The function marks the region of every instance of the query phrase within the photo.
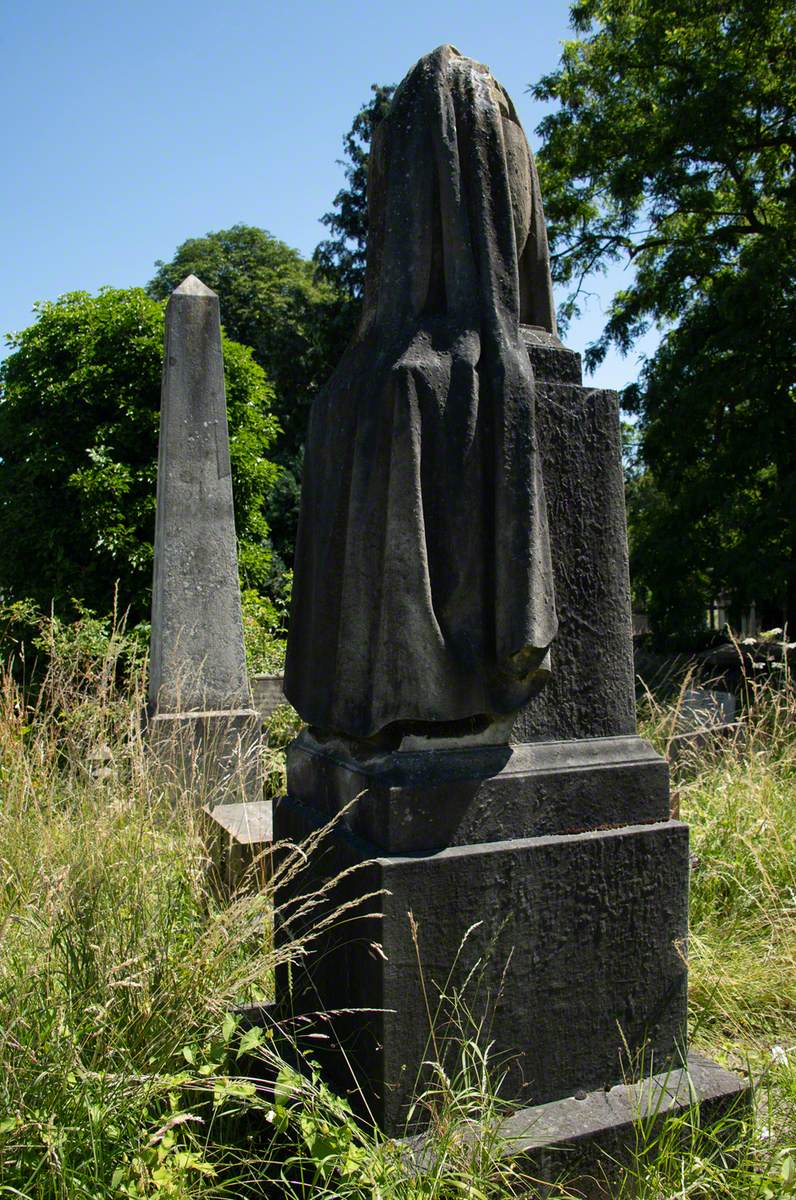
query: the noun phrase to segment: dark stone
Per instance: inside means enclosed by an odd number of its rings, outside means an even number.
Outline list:
[[[412,68],[374,138],[371,154],[368,273],[361,324],[337,371],[314,404],[307,445],[285,691],[311,728],[288,751],[288,795],[274,808],[274,840],[317,840],[302,877],[277,890],[276,938],[281,945],[305,943],[305,952],[276,978],[281,1013],[304,1016],[328,1079],[390,1135],[405,1133],[412,1100],[429,1080],[429,1058],[452,1070],[465,1038],[491,1045],[504,1096],[525,1105],[560,1104],[545,1141],[560,1142],[567,1103],[593,1107],[591,1095],[655,1071],[678,1070],[686,1054],[687,827],[669,819],[667,766],[636,736],[631,617],[617,394],[583,386],[579,359],[555,335],[546,236],[535,168],[511,102],[485,69],[444,46]]]
[[[632,1166],[633,1150],[658,1135],[667,1118],[684,1116],[698,1106],[700,1127],[749,1119],[751,1094],[749,1084],[705,1057],[689,1053],[686,1066],[653,1074],[637,1082],[617,1084],[609,1090],[599,1089],[520,1110],[504,1120],[491,1136],[504,1143],[504,1156],[516,1161],[521,1170],[540,1182],[553,1183],[562,1176],[566,1178],[568,1195],[586,1200],[608,1200],[617,1193],[611,1186],[623,1167]],[[405,1145],[417,1167],[427,1167],[435,1152],[422,1135],[409,1139]],[[643,1134],[639,1139],[639,1128],[643,1123]]]
[[[479,746],[455,750],[373,752],[367,759],[353,753],[343,741],[320,742],[306,729],[287,749],[290,795],[330,817],[343,811],[342,825],[390,853],[439,849],[449,846],[577,832],[631,824],[665,821],[669,816],[668,768],[664,760],[638,736],[504,746]]]
[[[635,734],[634,667],[618,398],[615,392],[584,388],[572,381],[580,373],[579,358],[536,331],[522,331],[537,378],[537,424],[548,515],[559,629],[551,650],[551,679],[544,689],[532,698],[514,722],[513,742]]]
[[[557,628],[547,511],[535,413],[535,384],[520,324],[556,332],[548,250],[537,173],[513,103],[486,68],[445,45],[419,61],[403,81],[374,136],[370,154],[368,267],[361,322],[336,371],[314,402],[307,436],[284,691],[304,720],[323,730],[366,739],[396,724],[433,726],[515,713],[548,679],[547,652]]]
[[[250,709],[251,699],[245,662],[218,296],[191,274],[172,293],[166,309],[164,362],[160,422],[152,603],[149,702],[153,713]]]
[[[676,822],[573,835],[532,838],[450,848],[432,855],[383,856],[378,848],[340,829],[331,834],[299,886],[302,893],[346,869],[357,868],[330,892],[329,903],[351,901],[355,908],[292,968],[292,988],[282,1001],[292,1012],[332,1012],[331,1022],[321,1024],[345,1045],[346,1055],[318,1050],[332,1083],[355,1099],[361,1088],[376,1121],[389,1134],[403,1133],[412,1094],[431,1050],[423,987],[434,1010],[440,988],[450,998],[473,971],[463,997],[474,1022],[485,1021],[483,1035],[506,1070],[504,1095],[528,1104],[615,1085],[633,1074],[641,1057],[661,1068],[678,1063],[686,1038],[686,968],[683,956],[687,927],[688,840],[686,827]],[[324,816],[290,798],[275,806],[275,837],[299,839],[319,828]],[[449,1005],[441,1003],[435,1030],[439,1044],[473,1035],[474,1028],[458,1029]],[[301,935],[283,895],[280,937]],[[413,945],[410,913],[418,928],[418,947]]]
[[[545,381],[578,385],[582,385],[582,371],[580,354],[564,346],[555,334],[531,326],[521,325],[520,330],[523,341],[527,349],[537,384]]]

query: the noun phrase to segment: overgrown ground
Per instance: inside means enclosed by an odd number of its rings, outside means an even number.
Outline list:
[[[259,1098],[241,1072],[246,1052],[258,1053],[280,1068],[266,1036],[240,1028],[234,1006],[270,995],[274,968],[271,887],[225,899],[214,885],[200,818],[185,797],[174,798],[149,767],[139,733],[141,665],[129,640],[86,618],[71,632],[44,621],[41,638],[51,666],[34,699],[20,683],[23,665],[3,673],[0,696],[0,1198],[294,1195],[399,1198],[531,1195],[532,1183],[501,1160],[488,1120],[500,1112],[481,1050],[471,1038],[463,1041],[462,1074],[423,1099],[433,1110],[431,1153],[413,1173],[394,1145],[364,1132],[317,1080],[301,1085],[284,1065],[275,1099]],[[692,891],[691,984],[693,1043],[734,1068],[751,1070],[758,1084],[756,1121],[723,1130],[724,1141],[681,1127],[648,1144],[640,1133],[638,1161],[613,1194],[649,1197],[796,1197],[796,700],[787,680],[760,690],[739,737],[679,758],[676,780],[682,817],[691,823],[695,863]],[[672,730],[672,710],[651,705],[645,719],[649,735],[664,748]],[[269,779],[277,790],[282,771],[280,745],[289,729],[284,717],[274,726]],[[485,1118],[481,1140],[464,1140],[459,1133],[475,1117]]]

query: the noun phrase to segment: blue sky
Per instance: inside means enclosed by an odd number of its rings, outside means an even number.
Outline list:
[[[33,303],[72,290],[145,284],[157,258],[169,259],[181,240],[240,222],[260,225],[308,256],[325,233],[318,220],[342,184],[341,139],[373,83],[397,83],[417,58],[444,41],[488,64],[513,97],[533,146],[534,128],[545,110],[528,95],[528,84],[557,64],[561,41],[568,36],[568,2],[403,0],[377,4],[353,0],[295,0],[291,2],[182,0],[6,0],[3,7],[2,152],[0,334],[29,325]],[[580,350],[600,331],[603,306],[623,277],[617,270],[607,281],[597,279],[588,312],[566,339]],[[638,374],[638,352],[624,360],[613,355],[593,377],[602,386],[621,386]]]

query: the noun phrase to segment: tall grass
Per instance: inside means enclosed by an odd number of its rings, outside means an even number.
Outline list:
[[[242,1105],[269,1132],[253,1086],[239,1076],[238,1053],[253,1041],[240,1027],[235,1008],[270,996],[277,956],[272,939],[273,885],[224,898],[213,886],[205,818],[192,799],[165,786],[147,753],[141,726],[144,697],[142,656],[124,629],[86,615],[70,630],[51,618],[42,621],[37,645],[47,667],[35,673],[35,688],[19,682],[31,665],[9,662],[0,675],[0,1196],[54,1197],[222,1194],[257,1172],[251,1158],[218,1131]],[[279,780],[280,755],[273,753],[272,774]],[[296,868],[288,853],[281,871]]]
[[[213,886],[204,818],[193,801],[166,788],[151,766],[141,732],[144,665],[134,638],[85,614],[73,629],[43,620],[38,641],[48,668],[29,687],[30,663],[7,664],[0,677],[0,1196],[44,1200],[78,1197],[345,1196],[353,1200],[531,1196],[532,1175],[504,1157],[496,1128],[506,1109],[496,1099],[496,1065],[462,1008],[459,1069],[446,1076],[430,1051],[432,1087],[417,1101],[428,1109],[432,1132],[419,1156],[365,1128],[326,1087],[309,1060],[281,1060],[267,1029],[244,1027],[237,1007],[270,998],[277,955],[271,938],[274,882],[226,897]],[[736,735],[678,754],[673,776],[681,814],[692,826],[691,998],[693,1044],[737,1068],[750,1067],[758,1083],[757,1120],[711,1134],[689,1120],[671,1122],[663,1134],[639,1127],[636,1158],[610,1186],[617,1197],[796,1197],[796,700],[788,678],[779,685],[751,686],[749,708]],[[283,784],[282,744],[292,729],[288,713],[275,720],[266,773],[275,791]],[[677,713],[649,700],[644,731],[664,749],[670,744]],[[259,1092],[242,1072],[252,1053],[266,1060],[277,1088]],[[298,851],[280,869],[297,870]]]
[[[661,706],[650,695],[642,708],[642,731],[671,759],[673,792],[678,815],[690,825],[692,858],[689,953],[689,981],[691,1044],[731,1068],[750,1073],[756,1087],[757,1123],[738,1137],[730,1164],[725,1151],[700,1171],[701,1152],[675,1154],[671,1138],[645,1157],[643,1196],[758,1196],[770,1199],[796,1196],[796,689],[786,667],[760,682],[752,676],[744,681],[745,704],[735,729],[697,738],[678,738],[680,702],[691,681],[686,677],[678,699]],[[670,1182],[679,1171],[682,1178],[674,1191],[661,1190],[661,1177]],[[716,1160],[726,1165],[714,1178]]]
[[[690,915],[690,993],[694,1036],[700,1045],[737,1063],[744,1057],[762,1064],[776,1045],[796,1047],[796,691],[788,675],[761,683],[747,681],[748,704],[735,730],[681,744],[672,765],[672,782],[680,815],[691,827],[692,868]],[[650,698],[644,710],[643,730],[662,751],[671,751],[678,713],[677,703],[663,709]]]

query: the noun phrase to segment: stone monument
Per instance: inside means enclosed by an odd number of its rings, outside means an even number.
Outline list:
[[[259,801],[259,719],[252,706],[244,652],[218,296],[191,274],[174,290],[167,304],[157,487],[149,693],[149,731],[153,747],[221,823],[227,806]],[[250,836],[252,823],[257,824],[257,810],[249,808],[244,823]]]
[[[337,1087],[364,1094],[367,1109],[390,1135],[405,1132],[408,1107],[429,1055],[429,1025],[422,991],[470,989],[464,1000],[477,1021],[485,1016],[508,1096],[525,1104],[551,1144],[573,1097],[591,1098],[590,1120],[610,1090],[649,1074],[677,1080],[671,1104],[681,1104],[686,1056],[688,828],[669,817],[668,766],[636,732],[627,549],[617,397],[582,385],[580,359],[557,338],[546,233],[536,169],[513,104],[486,68],[445,45],[418,62],[401,84],[373,141],[370,166],[368,267],[362,320],[334,375],[314,403],[307,442],[285,692],[309,726],[288,749],[288,793],[275,809],[275,836],[299,838],[336,816],[339,822],[314,866],[319,881],[357,865],[336,890],[361,915],[330,931],[282,984],[281,1003],[297,1012],[330,1011],[332,1035],[346,1050],[323,1059]],[[710,1097],[736,1095],[739,1081],[711,1076]],[[441,1003],[437,1040],[445,1041],[446,1005]]]

